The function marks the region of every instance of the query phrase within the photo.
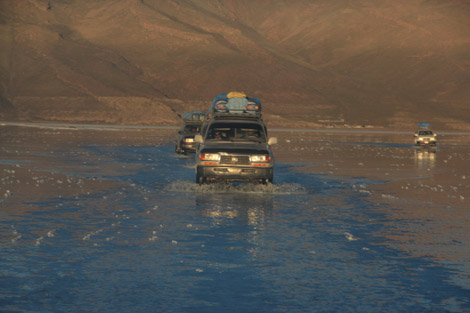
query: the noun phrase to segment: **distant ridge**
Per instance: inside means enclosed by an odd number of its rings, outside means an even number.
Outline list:
[[[322,126],[321,120],[344,120],[344,125],[410,128],[423,121],[431,122],[440,129],[470,130],[470,20],[470,2],[466,0],[336,0],[298,0],[222,1],[200,0],[165,1],[151,0],[90,1],[0,0],[0,118],[14,120],[177,125],[184,110],[204,110],[215,95],[232,90],[241,90],[262,100],[265,119],[275,126]]]

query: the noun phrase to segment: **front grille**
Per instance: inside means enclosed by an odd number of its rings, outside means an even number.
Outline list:
[[[249,156],[229,156],[223,155],[222,157],[221,155],[220,163],[218,164],[231,165],[250,165],[250,163]]]

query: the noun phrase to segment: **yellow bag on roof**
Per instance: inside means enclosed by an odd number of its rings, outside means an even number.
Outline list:
[[[246,94],[242,92],[232,91],[227,94],[227,98],[246,98]]]

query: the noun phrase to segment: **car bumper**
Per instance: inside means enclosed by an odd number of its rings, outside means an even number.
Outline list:
[[[183,150],[189,152],[195,152],[196,150],[196,144],[194,143],[181,143],[180,146],[181,150]]]
[[[421,140],[423,141],[418,140],[414,142],[416,143],[414,144],[419,145],[436,145],[437,142],[436,141],[428,140],[430,141],[426,140]]]
[[[240,181],[261,180],[267,179],[268,180],[272,180],[273,176],[273,167],[252,167],[254,166],[246,167],[220,166],[198,166],[196,170],[198,175],[207,179],[222,180]]]

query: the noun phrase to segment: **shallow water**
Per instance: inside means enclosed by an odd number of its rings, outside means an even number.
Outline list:
[[[406,220],[388,213],[396,209],[393,203],[371,201],[369,186],[379,182],[359,176],[347,179],[307,170],[315,162],[282,159],[277,162],[274,185],[235,184],[198,186],[194,181],[193,158],[175,155],[171,133],[155,132],[141,135],[79,131],[50,131],[4,127],[1,134],[0,173],[0,312],[362,312],[470,312],[470,277],[456,251],[451,263],[433,259],[433,247],[415,242],[416,248],[428,249],[429,255],[417,256],[402,248],[391,232],[412,232],[427,222],[417,215]],[[368,142],[367,147],[384,147]],[[468,257],[470,251],[459,251]],[[404,231],[403,223],[410,226]]]

